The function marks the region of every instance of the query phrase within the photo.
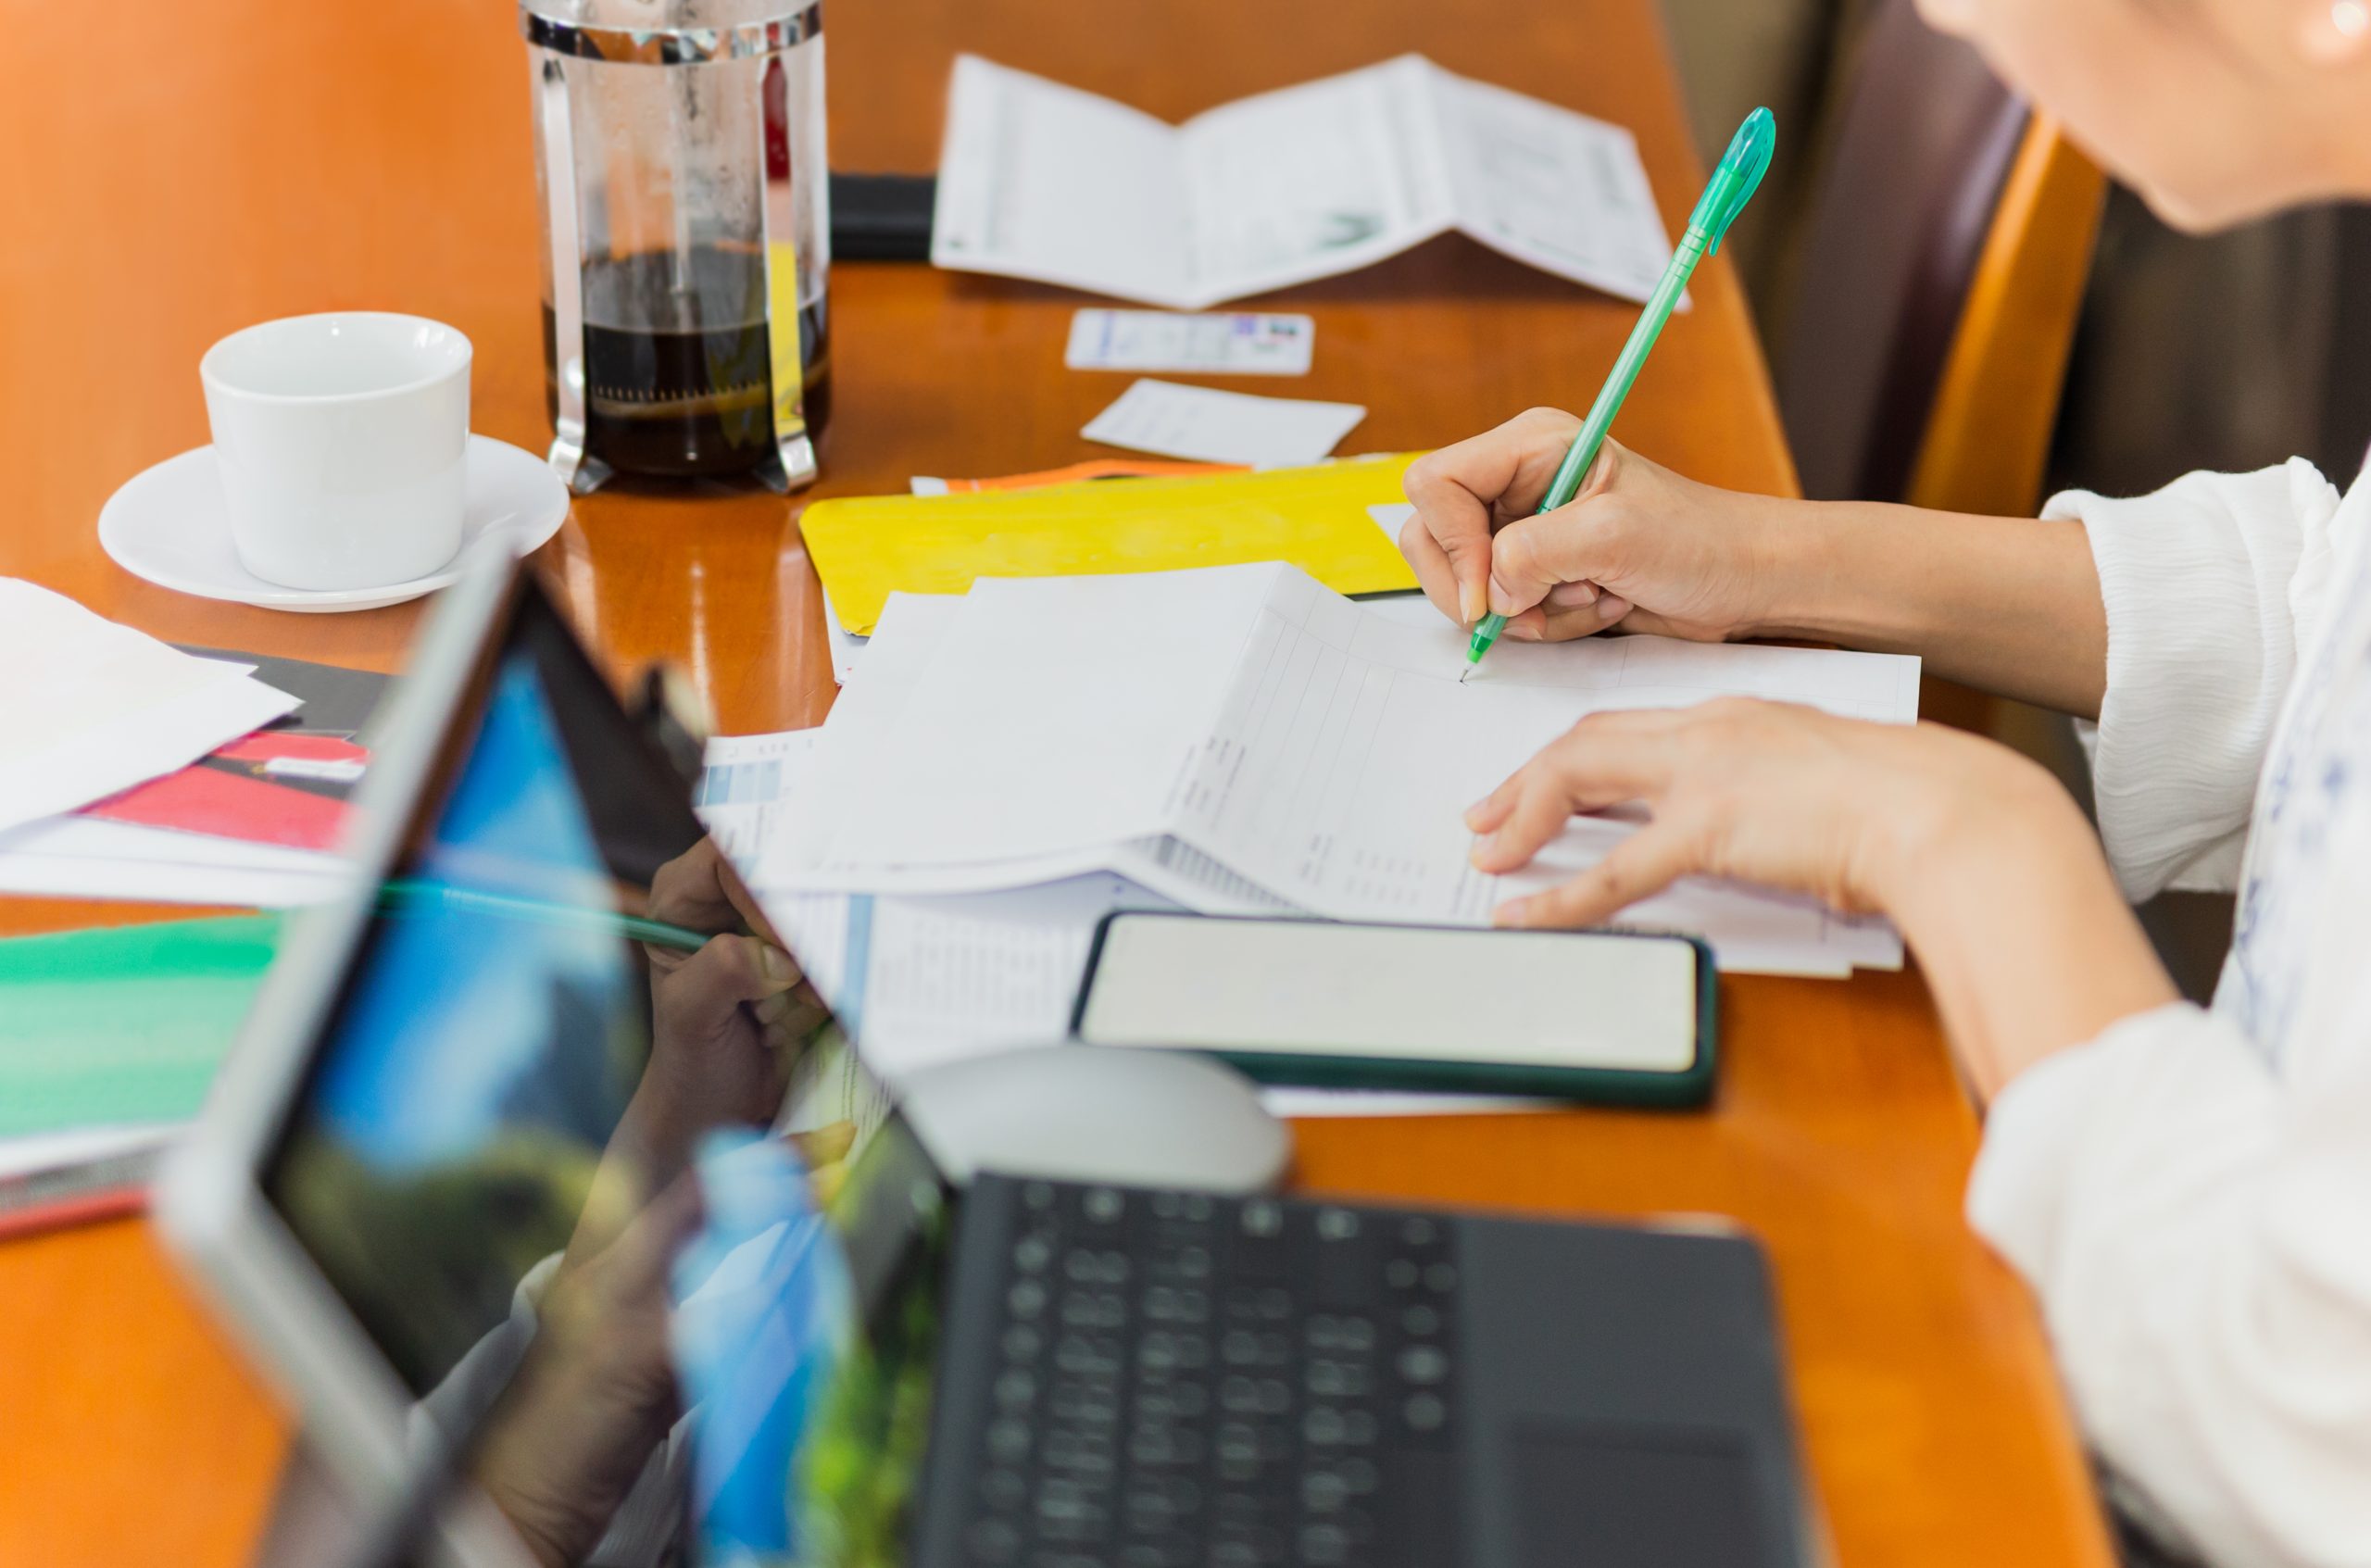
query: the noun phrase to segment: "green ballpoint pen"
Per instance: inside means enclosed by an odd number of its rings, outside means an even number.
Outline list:
[[[1572,502],[1594,464],[1617,413],[1701,258],[1716,254],[1723,237],[1761,183],[1775,152],[1775,122],[1767,108],[1757,107],[1747,117],[1733,138],[1689,219],[1687,229],[1582,426],[1555,473],[1537,510],[1543,514]],[[1475,624],[1468,645],[1466,675],[1478,663],[1506,627],[1507,617],[1490,612]]]

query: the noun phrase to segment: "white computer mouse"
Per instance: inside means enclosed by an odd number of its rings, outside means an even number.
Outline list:
[[[1068,1181],[1246,1194],[1270,1189],[1280,1181],[1290,1162],[1290,1131],[1261,1106],[1252,1083],[1221,1063],[1186,1052],[1117,1048],[1070,1044],[1010,1050],[935,1067],[904,1080],[898,1098],[904,1117],[951,1182],[964,1183],[978,1170]]]

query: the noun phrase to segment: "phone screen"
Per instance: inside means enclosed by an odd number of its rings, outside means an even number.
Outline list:
[[[1077,1034],[1092,1044],[1565,1070],[1681,1073],[1695,1064],[1699,1047],[1700,949],[1686,939],[1612,933],[1525,932],[1142,914],[1116,916],[1107,926],[1078,1015]]]

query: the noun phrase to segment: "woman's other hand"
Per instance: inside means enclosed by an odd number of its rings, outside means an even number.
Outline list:
[[[1712,875],[1810,894],[1842,910],[1889,909],[1905,876],[1931,860],[1936,846],[1996,832],[2005,821],[2084,829],[2075,805],[2047,774],[2016,754],[1957,730],[1848,721],[1807,707],[1730,697],[1687,709],[1608,712],[1585,718],[1468,812],[1476,868],[1498,875],[1519,869],[1562,832],[1571,816],[1627,802],[1643,802],[1653,817],[1592,868],[1561,887],[1501,907],[1500,923],[1564,926],[1599,922],[1687,874]]]
[[[2039,766],[1990,740],[1934,725],[1897,726],[1850,720],[1792,705],[1730,697],[1690,709],[1604,713],[1584,719],[1467,813],[1476,869],[1499,875],[1525,866],[1576,812],[1642,801],[1652,817],[1598,862],[1559,887],[1500,906],[1499,924],[1565,927],[1601,922],[1684,876],[1703,874],[1810,894],[1838,909],[1890,915],[1915,953],[1973,1082],[1988,1097],[2040,1057],[2091,1038],[2114,1021],[2173,1000],[2176,993],[2109,872],[2097,840],[2072,797]]]

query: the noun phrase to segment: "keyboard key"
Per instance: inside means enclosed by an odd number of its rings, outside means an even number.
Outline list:
[[[1361,1399],[1368,1392],[1369,1380],[1363,1368],[1353,1363],[1322,1360],[1312,1361],[1307,1369],[1305,1386],[1311,1394],[1326,1399]]]
[[[1300,1558],[1303,1562],[1325,1568],[1347,1562],[1350,1546],[1349,1535],[1337,1525],[1320,1524],[1306,1526],[1301,1530],[1298,1542]]]
[[[1304,1510],[1312,1513],[1329,1513],[1347,1507],[1351,1496],[1348,1484],[1338,1472],[1329,1469],[1312,1469],[1304,1473],[1301,1482],[1301,1499]]]
[[[1411,1383],[1420,1385],[1434,1385],[1445,1380],[1449,1371],[1449,1357],[1431,1345],[1413,1345],[1401,1351],[1397,1363],[1400,1377]]]

